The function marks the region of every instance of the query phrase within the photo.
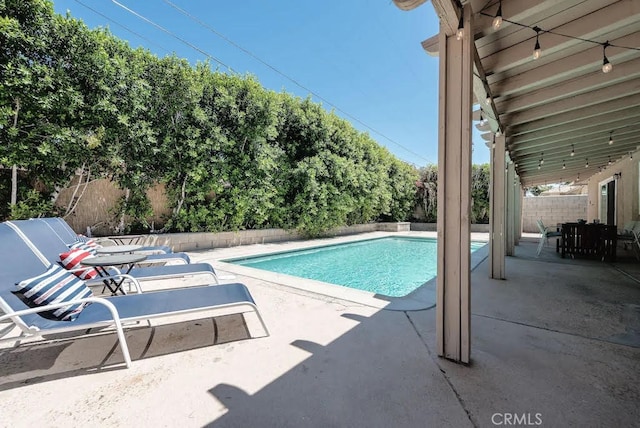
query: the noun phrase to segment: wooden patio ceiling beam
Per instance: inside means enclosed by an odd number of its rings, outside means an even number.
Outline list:
[[[606,114],[593,118],[589,118],[566,125],[528,133],[523,136],[513,137],[509,134],[508,137],[508,147],[516,146],[521,146],[534,149],[548,145],[552,145],[557,141],[564,139],[570,139],[574,141],[581,136],[587,135],[600,137],[604,136],[608,141],[609,133],[632,124],[640,123],[640,108],[637,106],[619,111]]]
[[[604,160],[610,156],[612,160],[622,156],[640,144],[638,137],[640,134],[640,130],[636,129],[634,132],[630,133],[626,136],[618,137],[613,146],[608,146],[607,141],[598,140],[589,144],[576,147],[576,156],[570,156],[571,146],[563,145],[559,145],[553,148],[548,148],[544,151],[538,151],[526,154],[514,152],[510,152],[517,161],[522,165],[528,164],[537,166],[540,159],[544,158],[544,165],[551,164],[556,161],[560,167],[564,161],[567,164],[571,164],[576,163],[584,165],[586,158],[593,159],[603,158]]]
[[[603,54],[602,46],[594,46],[587,49],[562,58],[525,71],[505,79],[502,74],[494,74],[488,77],[489,83],[499,98],[506,97],[514,93],[532,90],[538,87],[552,85],[573,76],[584,74],[600,69]],[[638,56],[638,51],[609,48],[607,55],[617,73],[617,64]],[[640,46],[640,31],[621,37],[609,40],[613,44],[628,46]],[[594,63],[598,65],[594,70]],[[547,56],[546,54],[542,59],[543,61]]]
[[[552,29],[556,32],[588,39],[619,27],[635,24],[640,20],[640,10],[637,6],[636,0],[620,0],[597,11]],[[532,45],[528,43],[516,43],[505,49],[497,50],[493,53],[481,58],[485,68],[495,73],[499,73],[531,59]],[[544,44],[546,50],[550,51],[562,49],[578,43],[580,41],[545,32]],[[535,38],[535,34],[532,30],[531,40]]]
[[[485,57],[496,48],[492,45],[508,46],[522,41],[524,28],[510,23],[509,21],[530,25],[537,24],[541,26],[543,22],[550,28],[554,28],[562,23],[556,20],[562,15],[567,16],[567,10],[579,5],[582,11],[585,6],[590,10],[597,10],[603,6],[603,0],[565,0],[561,1],[553,0],[538,1],[526,0],[511,0],[502,2],[502,15],[505,19],[499,32],[495,32],[491,25],[495,14],[498,8],[498,0],[493,5],[480,13],[482,7],[486,6],[486,1],[474,11],[479,12],[476,16],[476,35],[481,37],[476,42],[480,56]],[[597,6],[588,6],[589,3],[597,3]],[[531,38],[530,32],[525,38]],[[618,0],[609,0],[610,3]]]
[[[394,4],[400,9],[405,11],[409,11],[414,9],[416,8],[427,1],[428,0],[393,0]]]
[[[610,87],[621,82],[637,79],[640,75],[640,57],[620,64],[616,64],[615,73],[603,74],[600,67],[589,74],[534,91],[508,99],[502,102],[500,98],[496,102],[496,106],[499,111],[508,111],[512,113],[532,108],[538,106],[544,106],[554,101],[592,91],[596,89]]]
[[[509,126],[513,126],[526,123],[575,110],[584,109],[590,106],[595,106],[602,103],[634,94],[640,93],[640,80],[637,79],[617,84],[610,87],[604,87],[569,98],[566,98],[518,112],[501,115],[502,122]]]
[[[524,137],[528,134],[562,126],[585,119],[601,122],[599,116],[606,115],[610,113],[625,110],[629,108],[640,106],[640,94],[635,94],[602,103],[595,107],[573,111],[562,115],[552,116],[517,126],[511,126],[509,129],[509,137]],[[479,120],[479,114],[478,117],[473,116],[475,120]]]

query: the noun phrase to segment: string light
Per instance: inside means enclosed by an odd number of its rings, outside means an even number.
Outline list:
[[[544,162],[543,156],[543,152],[541,152],[540,164],[542,165]]]
[[[497,137],[501,136],[501,131],[502,130],[498,129],[495,134],[495,136],[499,136]]]
[[[499,5],[499,6],[492,22],[492,27],[493,25],[494,30],[498,30],[502,24],[503,20],[502,13],[502,9],[501,0],[500,0]]]
[[[613,67],[606,55],[606,47],[615,47],[621,49],[640,51],[640,47],[627,46],[623,45],[611,44],[609,41],[603,42],[570,35],[551,30],[545,30],[536,26],[532,26],[515,21],[503,18],[502,16],[501,1],[499,7],[495,16],[483,11],[489,6],[487,5],[480,13],[481,15],[493,18],[492,27],[497,30],[504,21],[517,26],[534,30],[537,34],[536,41],[536,50],[534,50],[534,58],[539,57],[541,55],[541,51],[536,54],[539,43],[538,37],[539,33],[547,33],[566,38],[599,45],[603,47],[603,57],[602,70],[604,73],[608,73],[612,71]]]
[[[612,136],[613,131],[610,131],[610,136],[608,144],[611,145],[614,143]]]
[[[603,61],[602,70],[605,74],[610,72],[613,68],[613,66],[609,61],[606,55],[606,48],[610,45],[608,41],[607,41],[602,45],[603,47]]]
[[[491,97],[487,91],[485,102],[486,102],[486,104],[490,105],[491,103]]]
[[[539,59],[542,53],[539,41],[539,34],[541,30],[539,27],[536,26],[532,29],[537,32],[536,33],[536,40],[534,48],[533,57],[534,61],[535,60]]]
[[[456,33],[456,38],[457,40],[461,40],[463,38],[464,32],[464,28],[463,15],[462,12],[459,20],[459,24]]]
[[[564,159],[563,162],[562,168],[563,170],[566,169],[566,165]]]
[[[495,136],[493,137],[492,148],[495,149],[496,145],[496,143]]]
[[[573,143],[571,146],[572,147],[570,155],[572,158],[575,154],[574,145]]]
[[[588,168],[589,166],[588,158],[586,158],[586,161],[585,168]]]
[[[633,154],[634,153],[630,152],[630,160],[633,160]]]
[[[608,157],[608,165],[611,165],[612,163],[609,155]]]

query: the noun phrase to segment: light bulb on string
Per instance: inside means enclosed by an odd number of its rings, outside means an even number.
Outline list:
[[[609,141],[608,143],[609,145],[613,145],[614,141],[612,137],[613,130],[612,132],[611,130],[610,135]]]
[[[541,30],[539,27],[536,26],[532,28],[534,29],[532,30],[536,31],[536,40],[534,48],[533,57],[534,61],[535,60],[539,59],[542,53],[539,41],[539,34]]]
[[[586,158],[586,161],[585,168],[588,168],[589,166],[588,158]]]
[[[574,146],[572,143],[571,147],[572,147],[570,155],[572,158],[575,154]]]
[[[612,163],[609,155],[608,157],[608,165],[611,165]]]
[[[613,67],[613,66],[609,61],[606,55],[606,48],[610,45],[608,41],[606,41],[603,45],[603,62],[602,69],[603,73],[608,73],[612,71]]]
[[[464,32],[464,28],[463,15],[462,12],[459,20],[459,24],[456,33],[456,38],[457,40],[461,40],[463,38]]]
[[[563,162],[562,168],[563,170],[566,169],[566,165],[564,159]]]
[[[499,6],[492,22],[492,26],[494,30],[498,30],[502,24],[503,20],[502,15],[502,7],[501,2],[500,0],[499,5]]]

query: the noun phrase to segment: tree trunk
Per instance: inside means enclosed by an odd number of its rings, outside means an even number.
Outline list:
[[[11,196],[11,200],[10,202],[11,206],[15,206],[17,202],[17,165],[13,165],[12,168],[12,181]]]
[[[12,184],[10,205],[14,207],[17,203],[17,165],[14,164],[12,167]],[[15,110],[13,124],[13,128],[17,128],[17,124],[20,107],[21,105],[19,97],[18,99],[15,99]]]

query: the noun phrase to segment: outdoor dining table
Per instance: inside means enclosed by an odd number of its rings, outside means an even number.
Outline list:
[[[83,265],[94,267],[101,278],[102,276],[105,287],[109,289],[112,295],[117,295],[119,291],[122,294],[126,294],[122,288],[125,277],[118,280],[113,276],[112,276],[107,268],[113,266],[127,267],[125,274],[128,274],[135,265],[135,264],[145,260],[147,256],[143,254],[115,254],[113,255],[107,255],[85,258],[82,262]]]
[[[561,228],[562,235],[560,243],[562,259],[567,255],[574,257],[577,255],[584,256],[591,256],[608,261],[615,261],[616,257],[617,235],[617,230],[616,226],[597,223],[588,223],[576,222],[574,223],[562,223]]]

